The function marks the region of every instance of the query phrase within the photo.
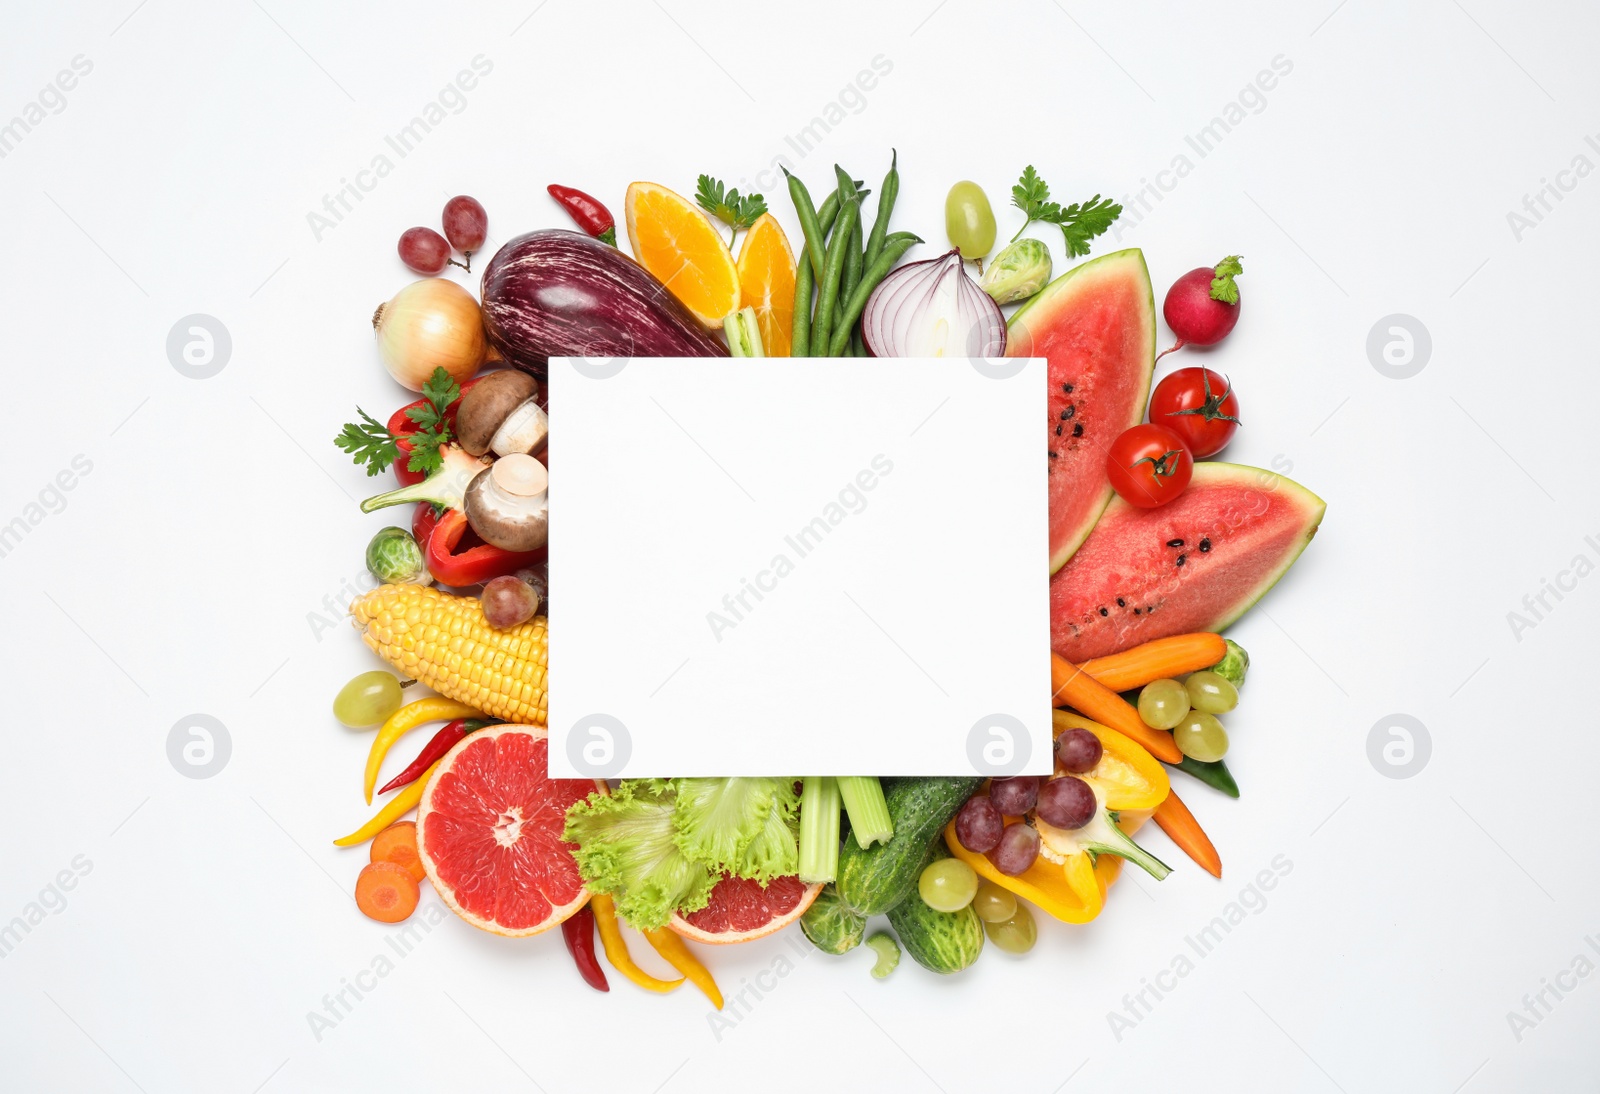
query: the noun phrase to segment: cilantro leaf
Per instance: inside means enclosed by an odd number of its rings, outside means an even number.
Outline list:
[[[358,465],[365,465],[369,476],[375,476],[388,468],[400,454],[393,435],[387,428],[358,407],[361,422],[347,423],[341,432],[334,440],[335,445],[350,454]]]
[[[738,230],[748,228],[768,210],[762,194],[741,195],[736,188],[725,190],[722,182],[706,174],[700,174],[697,181],[696,202],[710,214],[731,227],[736,235]]]
[[[1012,190],[1012,203],[1028,218],[1012,239],[1019,238],[1028,225],[1036,221],[1054,224],[1061,228],[1068,255],[1073,258],[1089,254],[1091,241],[1106,231],[1122,212],[1121,206],[1097,194],[1087,202],[1075,203],[1064,208],[1057,202],[1049,200],[1050,192],[1048,185],[1037,173],[1032,165],[1028,165]]]
[[[1224,258],[1214,269],[1215,276],[1211,283],[1210,290],[1210,298],[1226,304],[1235,305],[1239,302],[1239,293],[1234,278],[1242,274],[1241,256],[1231,255]]]

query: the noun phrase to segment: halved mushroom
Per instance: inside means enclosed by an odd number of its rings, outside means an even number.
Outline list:
[[[461,446],[472,455],[479,456],[491,451],[500,456],[535,453],[545,445],[548,432],[547,414],[537,403],[538,383],[531,377],[513,368],[488,374],[462,396],[456,418],[456,432]]]
[[[533,457],[522,453],[514,453],[501,458],[473,478],[465,493],[464,507],[470,526],[485,542],[508,551],[525,552],[536,550],[546,544],[548,531],[547,468]]]

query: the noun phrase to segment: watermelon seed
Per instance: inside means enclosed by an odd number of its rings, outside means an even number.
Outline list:
[[[1081,422],[1074,424],[1072,436],[1077,437],[1081,437],[1083,434],[1084,428]]]
[[[1075,405],[1069,404],[1061,413],[1060,417],[1063,421],[1071,419],[1075,414]]]
[[[1136,617],[1141,614],[1140,608],[1133,609],[1133,613]]]
[[[1108,616],[1109,612],[1105,607],[1098,608],[1100,616],[1104,617]]]
[[[1184,540],[1180,538],[1177,538],[1167,541],[1167,547],[1180,548],[1184,546]]]
[[[1061,436],[1063,429],[1063,425],[1058,424],[1055,430],[1055,436]]]
[[[1118,607],[1124,607],[1126,606],[1124,598],[1119,597],[1116,602]]]
[[[1063,392],[1067,394],[1072,394],[1074,390],[1074,385],[1070,383],[1066,383],[1062,385]]]
[[[1053,459],[1058,457],[1059,453],[1052,449],[1049,453],[1049,457]]]
[[[1209,552],[1211,544],[1209,538],[1202,538],[1199,544],[1199,549],[1202,553]]]
[[[1181,553],[1177,556],[1176,565],[1181,567],[1185,564],[1186,554]]]

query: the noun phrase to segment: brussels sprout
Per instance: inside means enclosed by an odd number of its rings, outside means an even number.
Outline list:
[[[1213,666],[1211,670],[1226,679],[1237,688],[1241,687],[1245,679],[1249,666],[1249,655],[1241,646],[1231,640],[1225,639],[1227,652],[1223,660]]]
[[[827,884],[800,920],[803,932],[819,949],[828,954],[841,955],[861,944],[865,933],[866,919],[855,912],[840,899],[833,884]]]
[[[979,280],[979,284],[997,304],[1004,305],[1027,299],[1040,291],[1051,280],[1052,262],[1047,244],[1032,238],[1023,238],[1008,245],[998,254]]]
[[[433,577],[427,568],[422,550],[410,531],[391,525],[380,530],[368,544],[365,557],[367,568],[380,582],[400,584],[404,583],[424,585],[432,584]]]

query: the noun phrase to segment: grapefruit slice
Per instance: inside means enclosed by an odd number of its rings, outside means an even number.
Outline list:
[[[1114,493],[1105,470],[1107,451],[1117,436],[1143,419],[1156,353],[1155,307],[1148,272],[1140,249],[1127,249],[1085,262],[1055,280],[1014,314],[1008,324],[1007,356],[1047,358],[1049,389],[1047,407],[1050,572],[1057,572],[1083,543]]]
[[[729,944],[748,941],[774,932],[799,919],[821,892],[822,883],[807,885],[794,876],[777,877],[764,887],[754,880],[726,874],[712,889],[709,902],[705,907],[685,915],[675,913],[667,924],[675,932],[694,941],[710,944]]]
[[[469,924],[499,935],[518,937],[536,934],[559,924],[588,902],[590,894],[584,886],[570,846],[560,840],[568,807],[607,785],[601,780],[551,779],[547,773],[548,734],[544,727],[497,725],[471,733],[447,752],[425,788],[417,813],[418,855],[428,878],[447,905]]]
[[[1196,463],[1189,487],[1175,500],[1155,509],[1138,509],[1119,499],[1113,501],[1082,547],[1051,580],[1051,649],[1073,663],[1114,653],[1153,639],[1191,632],[1219,631],[1237,619],[1280,579],[1314,536],[1325,509],[1323,500],[1290,479],[1261,469],[1219,462]]]

